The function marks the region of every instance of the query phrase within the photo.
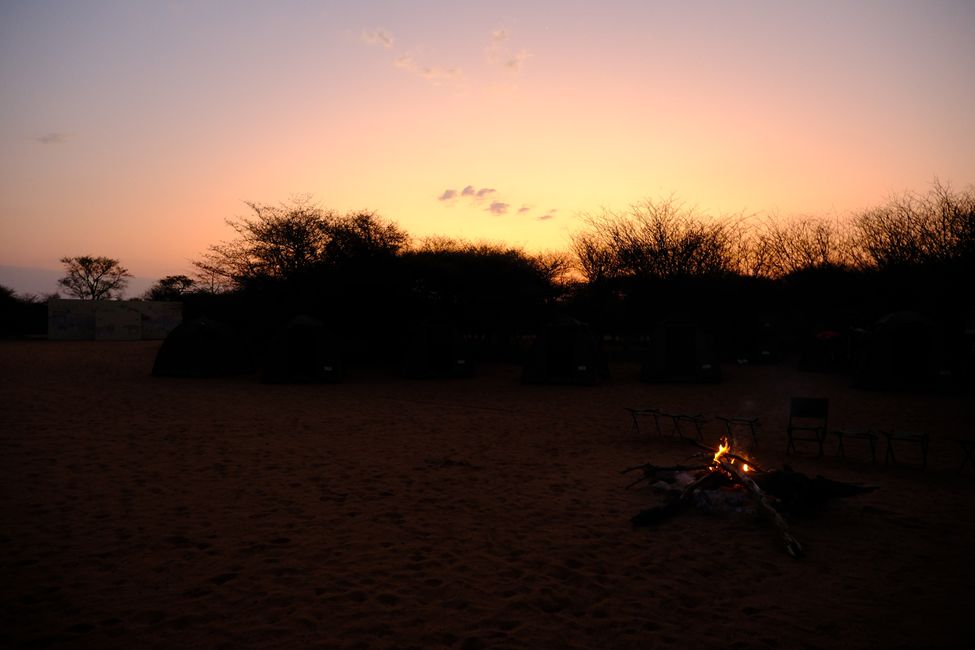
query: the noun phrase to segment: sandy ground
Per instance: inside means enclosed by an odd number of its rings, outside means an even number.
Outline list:
[[[0,646],[36,648],[845,648],[962,647],[971,617],[975,528],[975,468],[956,474],[963,455],[951,438],[975,433],[971,397],[859,392],[842,376],[799,372],[788,366],[729,367],[720,386],[639,384],[636,366],[615,366],[613,381],[598,387],[522,386],[517,366],[485,366],[473,380],[409,381],[378,371],[353,374],[341,385],[269,386],[250,376],[208,380],[154,379],[149,372],[159,343],[0,342],[0,488],[3,512],[0,534]],[[625,407],[648,405],[689,413],[758,415],[764,420],[757,457],[769,467],[789,462],[799,471],[880,486],[874,493],[838,502],[815,517],[789,519],[808,554],[798,562],[785,554],[769,521],[749,515],[689,512],[652,529],[633,529],[629,517],[661,500],[648,486],[626,491],[621,469],[647,461],[662,464],[685,461],[689,451],[675,440],[633,431]],[[787,398],[803,394],[830,397],[833,425],[925,431],[932,435],[931,467],[874,467],[861,447],[845,458],[784,455]],[[720,432],[713,422],[705,431],[711,441]]]

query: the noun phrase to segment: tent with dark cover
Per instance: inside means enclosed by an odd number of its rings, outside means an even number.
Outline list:
[[[470,354],[470,347],[464,337],[454,326],[445,322],[432,321],[415,323],[411,326],[406,334],[403,347],[402,372],[404,376],[412,378],[464,378],[474,376],[476,369],[475,364]]]
[[[196,318],[182,323],[174,328],[165,338],[157,353],[152,371],[152,375],[179,377],[209,377],[246,372],[249,368],[247,349],[240,338],[233,329],[222,323],[206,318]]]
[[[278,329],[268,344],[264,356],[261,380],[270,383],[331,383],[340,382],[345,374],[340,342],[331,334],[323,322],[308,316],[297,316]]]
[[[589,325],[573,319],[566,318],[548,324],[539,331],[529,354],[529,358],[523,369],[523,382],[530,383],[595,385],[608,376],[608,366],[602,354],[599,337]]]
[[[645,382],[682,382],[713,383],[721,381],[721,370],[713,334],[698,324],[691,322],[676,320],[662,323],[653,330],[650,340],[650,344],[642,365],[640,379]]]
[[[822,371],[827,372],[843,370],[847,368],[849,360],[850,344],[850,336],[839,331],[830,329],[822,329],[815,332],[807,333],[801,338],[801,352],[799,360],[799,368],[803,370]],[[851,334],[856,335],[855,331]]]
[[[725,324],[722,329],[723,348],[729,349],[735,360],[752,364],[774,363],[782,360],[782,341],[783,335],[780,326],[772,316],[760,315],[735,319]]]
[[[870,388],[921,387],[932,387],[937,383],[951,379],[946,360],[943,356],[943,343],[939,326],[935,322],[923,315],[912,311],[897,311],[882,317],[855,344],[855,381],[857,385]]]

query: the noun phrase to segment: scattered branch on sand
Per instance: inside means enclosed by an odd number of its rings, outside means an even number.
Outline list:
[[[693,472],[708,469],[708,465],[687,466],[677,465],[666,467],[658,467],[648,463],[642,465],[634,466],[623,470],[620,474],[624,474],[639,470],[643,471],[643,476],[629,484],[625,487],[628,489],[644,481],[654,481],[672,479],[676,474]]]
[[[721,469],[734,477],[738,483],[744,486],[770,517],[779,531],[785,545],[786,550],[793,558],[799,558],[803,553],[802,546],[791,533],[786,522],[770,502],[771,497],[767,494],[744,472],[730,463],[718,459],[717,464]]]

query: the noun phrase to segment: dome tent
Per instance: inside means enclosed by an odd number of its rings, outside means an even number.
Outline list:
[[[157,376],[190,377],[209,377],[246,372],[249,366],[246,346],[233,329],[223,323],[207,318],[196,318],[182,323],[174,328],[165,338],[157,353],[151,374]]]
[[[267,346],[264,353],[261,380],[270,383],[333,383],[342,381],[344,371],[340,342],[328,330],[323,322],[308,316],[301,315],[291,319],[276,331]]]

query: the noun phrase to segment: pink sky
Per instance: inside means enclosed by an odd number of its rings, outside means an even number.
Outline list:
[[[565,249],[582,213],[673,195],[709,214],[746,213],[843,217],[907,190],[925,191],[936,177],[959,188],[975,182],[975,37],[975,4],[968,2],[829,1],[821,2],[495,2],[481,6],[450,2],[139,2],[95,1],[0,4],[0,141],[0,265],[55,268],[63,255],[94,254],[120,258],[136,275],[148,278],[191,271],[188,260],[232,234],[223,219],[247,213],[243,201],[275,203],[308,193],[329,209],[373,209],[417,236],[432,234],[503,241],[533,249]]]

